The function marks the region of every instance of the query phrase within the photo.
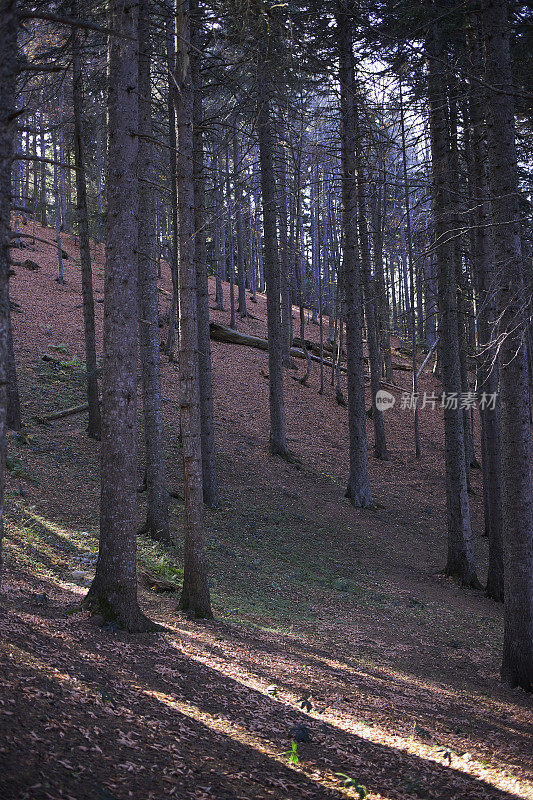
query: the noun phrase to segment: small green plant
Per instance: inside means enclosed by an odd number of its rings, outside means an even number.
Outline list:
[[[289,757],[289,764],[293,764],[295,765],[299,763],[299,760],[297,752],[297,742],[293,740],[291,744],[291,749],[283,754]]]
[[[51,350],[62,353],[68,353],[68,347],[63,343],[61,343],[57,345],[50,345],[49,348]]]
[[[422,739],[429,740],[432,738],[432,734],[427,730],[422,727],[416,722],[413,727],[411,739],[412,737],[413,739],[415,735]]]
[[[147,536],[140,535],[137,540],[138,548],[138,564],[141,570],[146,570],[153,574],[170,582],[176,582],[180,583],[183,577],[183,569],[175,563],[174,554],[159,543],[152,541]]]
[[[368,791],[365,786],[357,783],[356,779],[352,778],[344,773],[338,772],[334,774],[338,779],[342,786],[349,788],[354,788],[358,792],[359,796],[362,800],[367,797]]]
[[[72,368],[76,369],[82,367],[82,362],[76,357],[71,358],[73,359],[67,360],[60,360],[60,366],[64,368]]]
[[[114,699],[111,693],[107,691],[105,687],[98,685],[95,690],[95,694],[98,701],[105,704],[107,703],[114,704]]]
[[[348,788],[354,788],[358,792],[359,796],[362,800],[368,796],[368,791],[365,786],[357,783],[356,779],[353,778],[341,772],[338,772],[334,774],[338,779],[342,786]]]
[[[15,456],[9,456],[9,454],[6,458],[6,467],[12,476],[17,477],[22,477],[24,474],[24,468],[22,464],[19,459]]]
[[[407,602],[410,607],[415,608],[425,609],[427,607],[425,603],[416,598],[412,596],[408,596],[407,598]]]
[[[277,697],[278,691],[278,686],[275,684],[270,684],[266,689],[266,693],[272,697]]]
[[[17,442],[24,445],[27,445],[32,443],[34,439],[34,435],[24,432],[26,431],[18,431],[15,437]]]

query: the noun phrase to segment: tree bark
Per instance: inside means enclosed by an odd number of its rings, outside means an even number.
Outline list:
[[[9,309],[8,324],[8,332],[7,353],[6,374],[8,383],[7,390],[7,425],[9,429],[18,431],[22,428],[21,407],[15,358],[11,317],[11,313]]]
[[[377,300],[381,355],[383,359],[383,372],[386,382],[393,383],[393,376],[391,362],[390,327],[390,314],[388,294],[386,290],[383,259],[383,231],[384,199],[386,187],[384,182],[383,187],[379,186],[375,196],[375,204],[373,218],[373,239],[374,271]]]
[[[179,211],[179,262],[178,275],[179,297],[179,369],[181,424],[185,498],[184,521],[184,577],[178,608],[193,618],[212,618],[205,546],[204,511],[202,477],[202,455],[199,374],[197,290],[195,254],[195,209],[193,155],[193,107],[194,101],[190,57],[191,52],[190,41],[189,1],[184,0],[176,5],[177,50],[173,99],[176,117],[177,139],[177,180]]]
[[[292,311],[292,307],[290,295],[289,275],[290,271],[290,256],[288,242],[287,178],[286,157],[284,145],[278,146],[280,168],[279,205],[279,230],[280,252],[280,279],[282,358],[284,365],[289,368],[295,368],[290,358]]]
[[[229,144],[227,144],[225,157],[226,175],[227,213],[228,237],[227,270],[229,274],[230,292],[230,327],[236,330],[235,287],[235,263],[233,206],[231,194],[230,169],[230,165]]]
[[[217,310],[224,311],[223,291],[222,282],[224,278],[225,248],[224,213],[223,190],[220,176],[218,155],[215,144],[213,155],[214,193],[215,217],[214,223],[215,271],[216,286],[215,301],[215,306]]]
[[[110,28],[118,34],[109,38],[108,71],[108,122],[106,258],[105,266],[102,401],[100,540],[95,576],[85,600],[85,606],[109,619],[115,619],[129,632],[149,629],[152,625],[140,610],[137,598],[136,551],[137,461],[137,356],[138,313],[137,239],[138,211],[137,163],[138,145],[138,0],[109,0]]]
[[[82,110],[83,106],[83,86],[80,51],[80,33],[78,29],[73,29],[72,34],[73,102],[74,132],[74,155],[76,170],[76,206],[81,267],[84,333],[87,391],[87,400],[89,408],[87,435],[92,438],[101,439],[101,421],[98,389],[96,344],[92,274],[87,203],[84,138]],[[78,0],[74,0],[72,10],[73,17],[78,14]]]
[[[339,75],[341,102],[341,144],[342,182],[343,286],[345,299],[347,363],[348,375],[348,414],[350,470],[346,495],[355,506],[369,507],[373,504],[368,474],[364,377],[364,361],[362,331],[362,305],[356,234],[357,214],[357,195],[355,154],[357,145],[355,93],[355,79],[353,62],[351,25],[346,0],[338,0],[336,15],[336,29],[339,58]]]
[[[166,488],[160,368],[157,281],[157,267],[154,258],[155,240],[154,191],[150,183],[139,181],[138,265],[139,281],[139,303],[140,319],[139,332],[145,447],[145,463],[147,494],[147,516],[145,530],[151,538],[168,544],[172,543],[168,515],[168,493]],[[139,174],[149,181],[154,182],[153,146],[150,140],[152,136],[150,62],[151,58],[150,35],[150,25],[148,13],[148,0],[139,0],[139,129],[138,164]]]
[[[173,76],[175,68],[175,43],[174,30],[175,24],[173,0],[166,0],[166,47],[168,78],[168,92],[167,101],[169,125],[169,142],[171,207],[172,231],[170,261],[173,289],[169,313],[168,337],[164,349],[170,360],[174,359],[177,326],[178,322],[178,211],[176,155],[174,151],[176,140],[176,126],[174,106],[174,93]]]
[[[458,90],[456,78],[453,76],[448,78],[450,155],[450,177],[451,199],[453,203],[454,215],[453,223],[455,232],[453,237],[454,249],[454,260],[456,272],[458,333],[462,393],[467,393],[469,390],[467,364],[466,329],[465,323],[466,301],[466,285],[462,263],[461,218],[465,214],[461,206],[459,176],[460,171],[457,129],[457,108],[456,95]],[[462,413],[464,432],[465,460],[467,487],[470,491],[470,468],[474,458],[474,449],[473,434],[470,423],[470,414],[468,408],[463,408]]]
[[[526,308],[519,222],[517,159],[515,143],[513,85],[510,59],[508,9],[506,0],[484,0],[482,18],[486,64],[486,82],[496,90],[489,90],[487,127],[495,258],[498,272],[500,327],[500,390],[501,394],[503,518],[505,573],[504,626],[504,641],[501,673],[502,679],[529,692],[533,691],[533,513],[527,356],[525,348]]]
[[[481,424],[485,531],[489,540],[489,560],[486,590],[488,596],[497,601],[503,601],[504,591],[501,465],[501,434],[500,403],[498,395],[498,351],[496,337],[496,291],[493,236],[490,227],[490,202],[487,171],[488,157],[485,133],[483,100],[481,87],[474,85],[471,89],[469,106],[471,131],[470,139],[469,178],[471,189],[470,201],[473,208],[471,217],[472,237],[472,265],[477,297],[478,378],[478,393],[496,397],[496,404],[480,404],[479,408]],[[477,34],[478,18],[473,14],[471,22],[474,29],[468,37],[468,48],[480,69],[482,65],[481,43]]]
[[[417,354],[416,327],[415,302],[415,271],[414,266],[410,200],[407,164],[407,157],[402,82],[400,76],[399,83],[400,115],[400,121],[402,156],[402,166],[405,197],[405,212],[408,264],[410,288],[409,303],[411,310],[409,321],[410,326],[412,353],[412,366],[413,370],[412,389],[414,400],[414,432],[415,458],[420,460],[421,454],[419,430],[418,397]]]
[[[238,305],[237,310],[241,317],[247,316],[245,287],[246,279],[244,250],[242,212],[243,195],[241,183],[241,175],[239,137],[237,123],[237,116],[235,115],[233,122],[232,142],[233,156],[233,178],[235,202],[235,220],[237,252],[237,273],[238,295]]]
[[[371,271],[371,258],[367,218],[367,194],[366,177],[362,169],[361,144],[359,139],[357,146],[356,157],[358,209],[358,225],[362,275],[364,290],[364,304],[367,327],[367,343],[369,359],[371,390],[372,416],[374,431],[374,456],[380,460],[389,461],[382,410],[376,406],[376,396],[380,388],[380,380],[381,368],[378,341],[372,276]]]
[[[201,74],[199,54],[200,50],[200,25],[198,0],[191,0],[191,68],[194,91],[193,106],[193,161],[195,216],[195,256],[197,287],[200,406],[203,497],[206,505],[213,506],[217,503],[217,477],[215,457],[214,422],[209,318],[209,303],[206,249],[206,228],[203,135],[202,127],[203,121]],[[241,242],[242,274],[238,279],[243,282],[242,293],[244,297],[244,254],[242,250],[242,217],[241,219]],[[246,302],[241,308],[241,283],[239,283],[239,311],[243,307],[246,314]],[[237,223],[237,234],[239,238],[239,217]]]
[[[41,223],[43,226],[47,226],[47,197],[46,174],[46,162],[42,159],[40,167],[40,211]],[[41,127],[40,136],[40,157],[44,159],[46,155],[45,137],[44,130],[44,115],[41,110],[40,117],[40,123]],[[43,98],[41,94],[41,103]]]
[[[267,297],[267,321],[269,352],[270,452],[290,461],[290,455],[286,441],[281,338],[280,299],[280,265],[276,224],[276,203],[274,163],[274,147],[271,114],[268,41],[268,34],[262,29],[258,43],[259,55],[257,79],[258,83],[258,109],[257,124],[259,144],[264,240],[264,267]]]
[[[443,65],[444,53],[441,43],[438,20],[434,24],[426,45],[428,56],[428,90],[433,180],[433,194],[438,282],[440,348],[443,390],[446,401],[444,411],[448,551],[445,574],[452,576],[463,585],[478,588],[470,522],[466,477],[463,421],[459,402],[461,382],[457,314],[456,276],[453,241],[453,208],[449,184],[450,172],[448,135],[445,112],[446,84]]]
[[[1,587],[3,555],[5,475],[6,449],[6,424],[8,377],[7,371],[10,319],[9,299],[10,251],[11,238],[10,233],[11,197],[12,190],[11,178],[14,150],[15,105],[17,62],[18,5],[15,0],[0,0],[0,17],[2,21],[2,45],[0,49],[0,587]]]
[[[58,161],[57,134],[55,130],[52,135],[53,161],[54,159],[53,172],[54,211],[54,221],[56,236],[56,240],[58,264],[58,273],[55,280],[61,284],[65,283],[64,278],[63,259],[62,255],[63,251],[61,237],[61,213],[59,189],[58,176]]]

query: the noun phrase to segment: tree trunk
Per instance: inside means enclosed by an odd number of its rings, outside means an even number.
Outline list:
[[[47,198],[46,175],[46,163],[41,160],[40,173],[40,197],[41,223],[43,226],[47,226]],[[40,117],[40,123],[41,127],[40,136],[40,155],[43,160],[46,156],[45,138],[44,129],[44,116],[41,110]],[[41,95],[41,102],[42,100],[42,93]]]
[[[96,161],[96,207],[97,213],[96,238],[98,242],[102,242],[104,235],[104,200],[103,177],[105,170],[105,150],[103,140],[105,132],[105,123],[100,114],[97,124],[96,145],[96,151],[95,155]]]
[[[425,323],[426,345],[429,350],[434,346],[437,336],[437,294],[435,268],[434,257],[430,253],[424,262],[425,303]]]
[[[212,618],[205,547],[200,400],[198,338],[198,320],[195,251],[195,212],[193,150],[193,89],[190,58],[190,42],[189,1],[184,0],[176,5],[177,52],[173,95],[177,130],[177,180],[179,211],[179,263],[178,274],[179,296],[179,368],[181,423],[185,498],[184,521],[184,577],[178,608],[193,618]]]
[[[54,162],[53,169],[54,212],[54,220],[56,236],[56,240],[58,264],[58,273],[55,280],[61,284],[65,284],[63,266],[61,232],[61,215],[59,189],[58,176],[58,158],[57,135],[55,130],[52,135],[52,149]]]
[[[499,277],[501,419],[502,423],[502,464],[504,555],[505,560],[504,641],[501,673],[504,681],[533,692],[533,514],[527,357],[524,343],[526,301],[520,240],[517,165],[515,142],[513,84],[510,62],[508,8],[505,0],[484,0],[482,17],[486,64],[486,82],[496,90],[488,89],[488,112],[487,126],[495,257]]]
[[[206,257],[205,192],[203,139],[202,132],[203,119],[201,73],[199,60],[200,44],[200,25],[198,0],[191,0],[191,68],[194,91],[193,108],[193,157],[195,220],[195,255],[197,287],[199,370],[203,497],[206,505],[213,506],[217,503],[217,477],[215,457],[213,397],[212,385],[208,282]],[[241,220],[241,235],[242,275],[238,279],[244,283],[244,255],[242,251],[242,218]],[[241,286],[239,282],[239,303],[241,295]],[[244,299],[244,315],[246,312],[246,304]]]
[[[224,277],[225,249],[224,214],[223,205],[223,191],[220,176],[218,155],[214,147],[213,158],[214,190],[215,218],[214,222],[215,274],[216,282],[215,305],[217,310],[224,311],[223,292],[222,281]]]
[[[355,95],[356,91],[352,49],[352,35],[346,0],[338,0],[336,17],[337,37],[339,56],[339,70],[341,118],[341,146],[342,178],[343,286],[345,298],[348,396],[348,412],[350,471],[346,495],[355,506],[368,507],[373,504],[368,475],[364,375],[364,360],[362,330],[362,308],[356,234],[357,211],[357,196],[355,155],[357,144]]]
[[[480,403],[479,409],[481,422],[484,506],[485,512],[485,531],[489,539],[489,562],[486,591],[488,596],[497,601],[503,601],[504,591],[501,466],[501,437],[500,404],[498,394],[498,351],[496,337],[494,246],[490,225],[490,202],[487,173],[488,157],[485,136],[482,93],[482,88],[474,84],[471,89],[469,108],[471,125],[469,169],[469,180],[471,184],[470,204],[474,210],[471,216],[471,225],[473,233],[472,264],[477,297],[478,369],[478,392],[495,398],[495,403]],[[468,38],[468,47],[480,69],[482,65],[481,43],[475,31]],[[473,27],[478,28],[478,19],[472,16]]]
[[[65,166],[59,166],[59,189],[61,217],[61,231],[69,230],[69,225],[67,221],[67,203],[65,177]],[[64,87],[62,84],[60,95],[59,119],[58,121],[59,127],[58,131],[59,135],[59,162],[62,165],[68,161],[68,155],[65,151],[64,142],[64,128],[63,119],[64,97]]]
[[[9,429],[17,431],[22,428],[21,411],[21,406],[18,385],[14,348],[11,319],[11,314],[9,310],[8,329],[8,338],[7,355],[6,372],[8,384],[7,389],[7,425]]]
[[[233,178],[235,202],[235,220],[237,252],[237,272],[238,294],[238,305],[237,310],[241,317],[247,316],[245,287],[246,279],[243,234],[242,211],[243,195],[241,183],[242,179],[240,174],[241,170],[240,159],[239,136],[237,124],[237,117],[235,116],[233,122],[232,142],[233,156]]]
[[[409,303],[411,311],[409,320],[410,326],[412,353],[412,367],[413,371],[412,384],[414,420],[414,433],[415,455],[416,459],[420,459],[421,453],[419,431],[418,398],[417,354],[415,300],[415,277],[412,236],[410,198],[407,165],[407,159],[402,82],[400,77],[399,82],[400,116],[403,179],[405,196],[405,211],[407,246],[407,252],[410,288]]]
[[[101,422],[98,392],[97,366],[93,287],[90,248],[87,202],[83,120],[82,114],[83,102],[83,88],[80,53],[80,34],[77,28],[72,30],[72,42],[74,143],[74,155],[76,170],[76,204],[81,270],[87,390],[87,401],[89,406],[88,425],[87,432],[89,437],[96,439],[101,438]],[[73,2],[72,13],[75,17],[78,12],[78,2]]]
[[[3,557],[4,511],[6,446],[6,419],[8,376],[7,371],[10,321],[9,316],[9,277],[11,265],[10,250],[11,176],[14,152],[15,104],[17,64],[17,43],[18,21],[16,0],[0,0],[0,17],[2,21],[2,46],[0,50],[0,588],[1,586]]]
[[[386,290],[383,259],[383,227],[385,184],[376,192],[373,220],[373,245],[375,281],[377,298],[380,344],[380,349],[383,360],[383,372],[386,382],[393,383],[393,375],[391,361],[390,328],[390,319],[389,298]]]
[[[270,104],[268,36],[263,30],[264,38],[259,39],[258,88],[258,109],[257,124],[259,144],[264,238],[264,267],[267,296],[267,322],[269,349],[269,393],[270,415],[270,451],[290,461],[290,455],[286,442],[281,337],[280,296],[280,265],[276,224],[276,189],[273,157],[274,147]]]
[[[464,276],[462,262],[461,219],[464,214],[464,210],[461,206],[459,177],[460,171],[457,130],[457,110],[456,95],[458,90],[457,83],[454,76],[448,79],[450,153],[449,151],[450,169],[450,186],[454,212],[453,229],[454,258],[456,273],[458,333],[461,379],[461,388],[463,393],[469,392],[467,365],[466,329],[465,322],[466,296],[466,284]],[[465,407],[462,411],[462,416],[464,431],[465,461],[467,486],[470,491],[470,468],[474,458],[474,452],[473,433],[471,428],[469,410]]]
[[[108,73],[108,110],[107,207],[103,350],[100,541],[95,575],[84,604],[108,619],[115,619],[129,631],[146,630],[153,626],[140,610],[137,597],[136,554],[137,457],[137,347],[138,325],[137,236],[138,212],[137,162],[138,138],[131,133],[138,130],[138,3],[134,0],[109,0],[110,28],[119,35],[109,37]]]
[[[230,168],[229,143],[226,147],[226,186],[227,200],[228,248],[228,268],[230,288],[230,327],[236,330],[235,287],[235,262],[234,239],[233,214],[233,205],[231,195]]]
[[[295,368],[290,358],[292,311],[290,295],[289,275],[290,269],[290,257],[288,240],[287,180],[286,157],[284,145],[278,147],[280,167],[279,206],[279,230],[280,252],[280,278],[282,357],[284,365],[289,368]]]
[[[178,313],[178,209],[177,186],[177,166],[176,154],[174,150],[176,143],[176,126],[173,96],[174,92],[173,77],[175,66],[175,44],[174,29],[175,25],[173,0],[167,0],[166,7],[166,47],[168,78],[168,91],[167,102],[169,125],[169,136],[170,180],[171,202],[172,234],[170,260],[173,290],[169,312],[169,320],[168,335],[164,350],[170,360],[174,359]]]
[[[152,539],[172,544],[168,515],[168,493],[166,488],[160,368],[157,280],[157,270],[154,254],[155,236],[154,191],[149,182],[139,181],[138,265],[139,277],[139,302],[140,320],[139,333],[145,445],[145,466],[147,493],[147,516],[145,530]],[[148,0],[139,0],[139,129],[138,164],[139,174],[148,181],[154,183],[153,145],[150,141],[152,136],[150,63],[151,57]]]
[[[382,410],[377,407],[376,396],[380,388],[380,380],[381,368],[377,332],[373,285],[371,270],[371,261],[367,217],[367,192],[366,179],[362,167],[361,140],[357,144],[356,158],[358,209],[358,225],[362,275],[364,290],[364,304],[367,327],[367,343],[369,358],[371,391],[372,417],[374,432],[374,456],[380,460],[389,461]],[[360,135],[358,131],[358,140]]]
[[[438,281],[440,337],[440,348],[443,390],[446,401],[444,411],[448,552],[445,574],[455,577],[462,585],[478,588],[470,522],[469,505],[467,492],[463,424],[459,400],[461,389],[461,382],[457,314],[456,274],[454,259],[453,232],[453,206],[450,194],[449,178],[450,172],[448,135],[445,112],[446,86],[442,61],[445,54],[440,41],[439,23],[435,22],[427,43],[428,61],[428,90],[433,177],[433,193]]]

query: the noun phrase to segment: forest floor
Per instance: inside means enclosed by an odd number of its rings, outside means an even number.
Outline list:
[[[348,452],[346,409],[336,404],[328,370],[324,395],[319,395],[319,365],[314,363],[308,387],[285,377],[288,444],[302,461],[295,467],[268,454],[268,363],[265,351],[212,342],[220,504],[206,514],[214,622],[191,622],[176,614],[177,594],[158,594],[140,586],[141,606],[165,630],[133,637],[111,626],[101,628],[76,607],[92,577],[97,549],[99,486],[98,443],[86,438],[84,414],[40,426],[35,417],[84,401],[81,287],[78,252],[73,239],[64,235],[66,285],[56,283],[55,248],[41,242],[17,252],[16,260],[34,259],[41,269],[15,268],[11,296],[21,307],[12,318],[25,428],[10,436],[4,579],[0,608],[0,799],[5,800],[127,800],[157,800],[168,797],[213,800],[368,798],[429,798],[465,800],[533,798],[532,697],[501,685],[498,672],[502,638],[502,608],[478,592],[464,590],[441,575],[446,550],[442,412],[427,407],[420,412],[422,461],[413,459],[412,412],[400,409],[401,390],[391,390],[399,400],[385,415],[391,461],[380,463],[369,454],[375,508],[357,511],[344,498]],[[181,490],[176,367],[161,356],[169,488]],[[139,564],[179,584],[181,555],[139,537]],[[472,471],[472,521],[481,579],[486,572],[487,540],[483,538],[481,472]],[[266,300],[259,294],[257,304],[248,303],[253,317],[238,321],[239,330],[265,336]],[[102,325],[103,247],[93,245],[97,330]],[[308,726],[312,741],[297,744],[298,763],[290,763],[292,727]],[[172,500],[171,520],[181,543],[182,504]],[[421,392],[438,390],[429,368],[422,376]],[[395,371],[395,383],[409,391],[411,373]],[[52,243],[54,231],[37,226],[37,235]],[[212,312],[214,320],[227,324],[230,312]],[[170,291],[169,271],[164,265],[161,288]],[[305,335],[317,341],[319,327],[308,324]],[[168,312],[168,296],[161,292],[161,312]],[[139,522],[145,512],[140,494]],[[409,363],[397,352],[393,361]]]

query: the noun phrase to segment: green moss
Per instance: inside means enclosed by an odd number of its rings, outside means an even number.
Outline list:
[[[183,568],[178,564],[177,555],[174,549],[152,540],[148,537],[140,534],[137,539],[137,561],[139,568],[144,569],[160,577],[172,582],[181,583],[183,578]]]
[[[97,595],[96,597],[88,598],[87,603],[90,607],[93,614],[100,614],[103,618],[105,622],[113,622],[118,624],[118,616],[112,604],[102,595]]]

